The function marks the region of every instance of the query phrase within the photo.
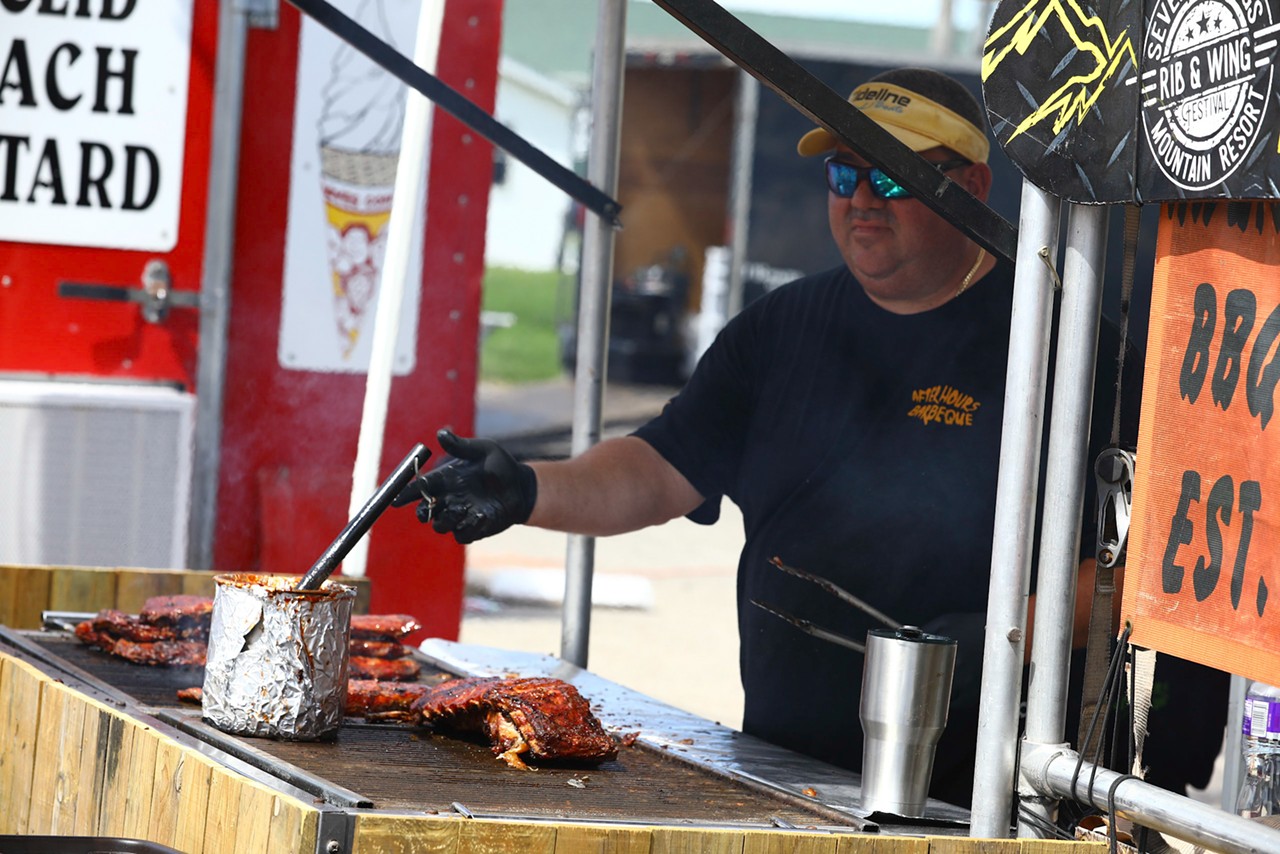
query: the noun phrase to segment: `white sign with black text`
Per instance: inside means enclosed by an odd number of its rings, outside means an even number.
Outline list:
[[[0,5],[0,241],[7,241],[167,252],[177,245],[191,53],[193,0],[1,0]]]

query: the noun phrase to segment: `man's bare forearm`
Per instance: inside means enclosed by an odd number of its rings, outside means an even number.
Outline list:
[[[704,499],[686,479],[647,443],[637,437],[623,437],[604,441],[575,458],[563,461],[531,463],[538,481],[537,501],[527,524],[546,529],[601,536],[623,533],[662,523],[690,512]]]

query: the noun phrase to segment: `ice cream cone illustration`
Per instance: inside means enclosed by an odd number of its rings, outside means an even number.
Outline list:
[[[334,52],[330,79],[324,87],[319,132],[321,163],[321,185],[327,221],[327,246],[335,319],[344,358],[348,358],[356,347],[368,308],[376,295],[385,249],[385,228],[390,216],[404,112],[404,90],[399,81],[345,43]],[[360,23],[392,44],[381,0],[363,0],[355,16]]]

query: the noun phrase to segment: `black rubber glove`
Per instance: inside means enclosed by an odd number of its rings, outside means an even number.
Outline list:
[[[423,523],[429,522],[437,533],[452,533],[459,544],[466,544],[499,533],[513,525],[525,523],[531,515],[537,496],[536,476],[529,465],[518,462],[496,442],[490,439],[462,438],[443,428],[437,435],[441,447],[450,456],[443,463],[411,482],[392,503],[399,508],[418,500],[417,515]]]

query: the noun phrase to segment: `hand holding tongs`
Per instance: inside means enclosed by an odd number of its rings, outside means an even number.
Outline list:
[[[830,581],[802,570],[784,564],[779,557],[774,556],[769,562],[779,569],[814,584],[843,601],[854,606],[878,621],[895,630],[903,629],[905,625],[897,621]],[[787,613],[752,599],[752,604],[780,618],[808,634],[860,652],[865,652],[865,647],[863,643],[815,625],[810,621]]]

